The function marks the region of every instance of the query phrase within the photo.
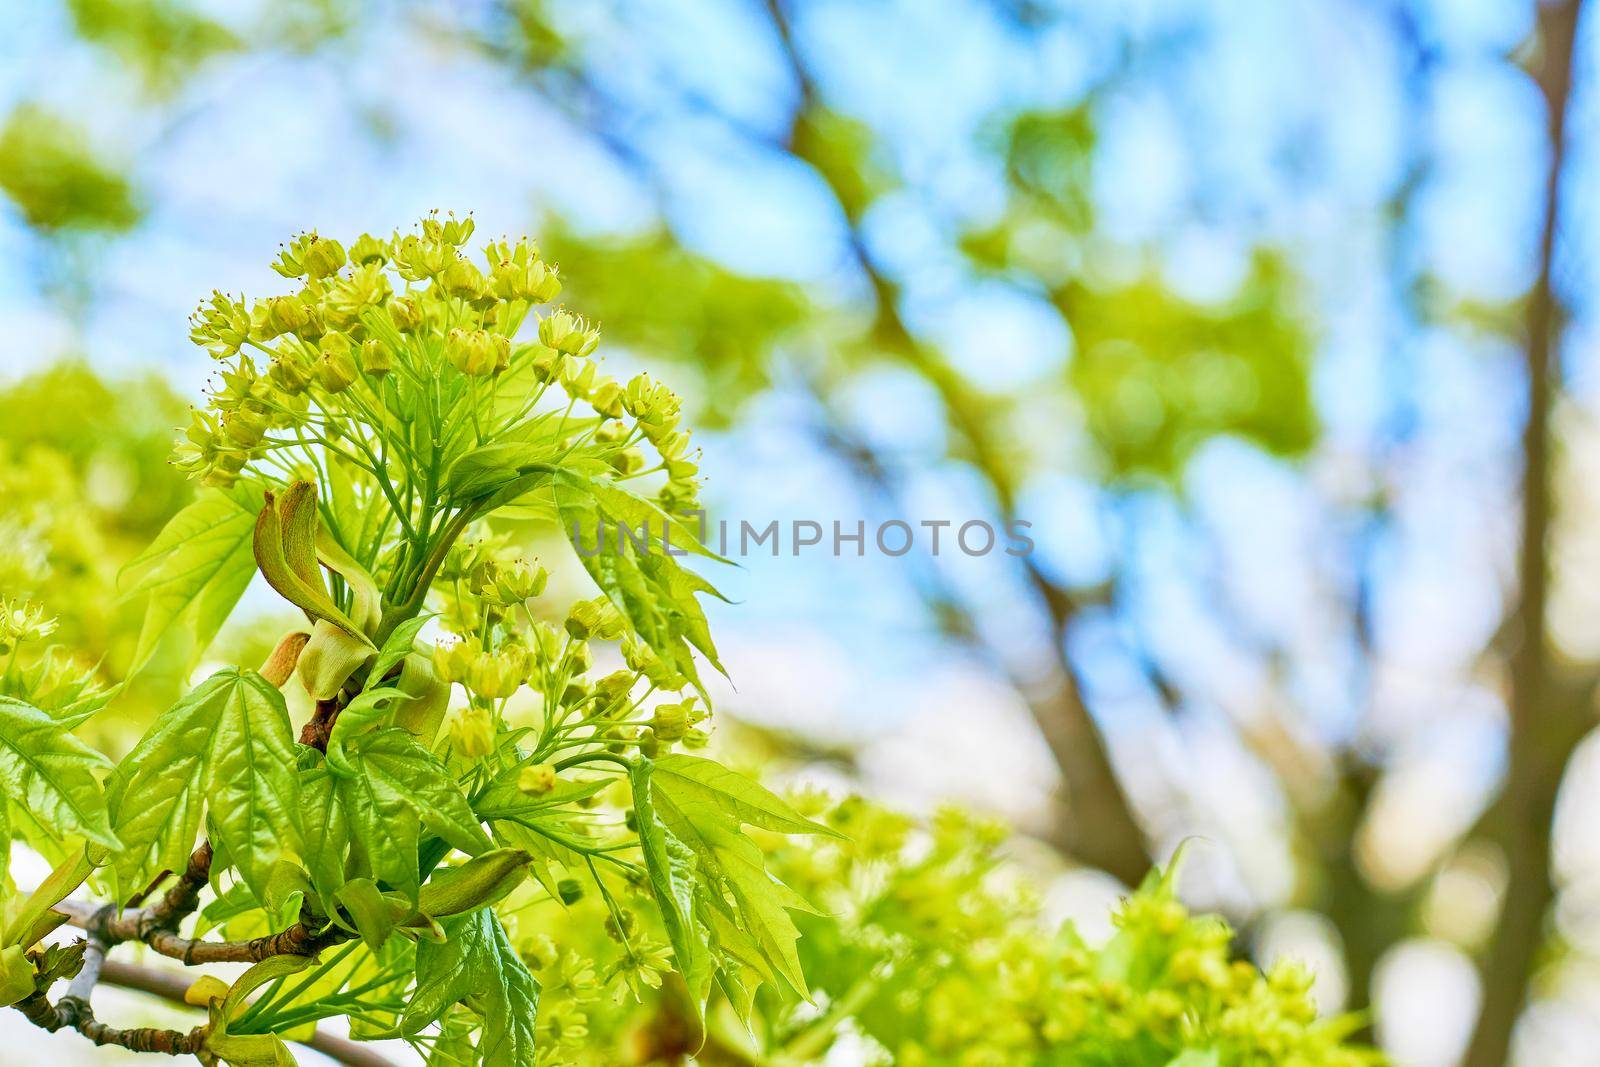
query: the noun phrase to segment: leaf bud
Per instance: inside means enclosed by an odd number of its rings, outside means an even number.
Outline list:
[[[216,976],[203,975],[190,984],[183,994],[183,999],[186,1004],[196,1007],[207,1007],[212,1001],[225,999],[230,990],[229,984]]]
[[[518,849],[498,849],[479,854],[458,866],[439,869],[421,889],[417,908],[422,914],[437,918],[443,918],[464,913],[497,903],[515,889],[525,878],[532,861],[531,853]]]

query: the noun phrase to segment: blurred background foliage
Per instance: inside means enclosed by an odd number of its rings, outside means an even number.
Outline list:
[[[133,640],[113,574],[186,492],[160,460],[207,360],[184,342],[183,315],[209,288],[264,290],[268,252],[292,230],[383,231],[432,207],[475,210],[484,233],[532,231],[563,269],[571,305],[602,320],[611,359],[674,379],[707,427],[712,518],[1030,521],[1038,550],[1023,558],[919,550],[901,558],[751,557],[727,585],[741,603],[713,620],[730,636],[727,744],[807,782],[877,796],[921,819],[947,800],[1006,819],[1000,882],[1027,870],[1047,918],[1104,916],[1107,902],[1194,835],[1183,888],[1193,905],[1225,912],[1248,953],[1306,958],[1324,1011],[1370,1010],[1374,1035],[1399,1064],[1583,1063],[1600,1045],[1600,840],[1586,815],[1600,795],[1591,731],[1600,660],[1592,303],[1595,24],[1578,3],[1304,0],[1278,5],[780,0],[724,2],[68,0],[29,6],[0,50],[0,280],[5,587],[62,611],[61,640],[114,683]],[[133,724],[161,697],[155,687],[114,705]]]

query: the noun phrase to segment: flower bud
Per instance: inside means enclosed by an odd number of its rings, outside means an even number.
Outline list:
[[[307,325],[310,320],[310,314],[306,306],[297,296],[279,296],[270,298],[266,302],[266,324],[271,332],[268,336],[275,336],[298,331]]]
[[[450,727],[451,742],[459,754],[468,759],[480,759],[494,751],[495,728],[492,717],[486,709],[470,705],[452,719]]]
[[[621,635],[622,623],[620,614],[606,597],[599,597],[575,603],[570,610],[565,623],[566,630],[575,640],[585,640],[593,635],[606,639],[614,639]]]
[[[440,285],[451,295],[471,302],[480,298],[486,293],[486,284],[483,275],[473,263],[464,258],[458,258],[443,271],[439,278]]]
[[[468,570],[466,578],[466,587],[471,594],[481,599],[496,596],[496,584],[500,569],[498,563],[491,559],[485,559],[476,563]]]
[[[622,386],[613,379],[606,377],[595,382],[590,392],[589,401],[597,413],[609,419],[619,419],[624,414]]]
[[[388,257],[388,251],[386,242],[381,241],[369,234],[364,234],[350,247],[349,256],[351,262],[358,265],[365,265],[373,263],[384,263]]]
[[[595,431],[594,440],[600,444],[616,444],[626,440],[630,432],[627,424],[617,419],[612,419],[601,424]]]
[[[224,414],[221,418],[221,428],[229,440],[243,448],[252,448],[262,441],[267,425],[267,419],[264,415],[241,408]]]
[[[540,346],[536,349],[531,364],[535,376],[539,382],[548,384],[562,375],[566,358],[564,354],[552,348]]]
[[[616,453],[609,458],[610,465],[624,477],[636,474],[644,470],[647,464],[646,456],[640,448],[629,448]]]
[[[523,270],[522,289],[518,294],[521,298],[531,303],[542,304],[553,300],[560,294],[562,286],[556,269],[542,262],[532,262]]]
[[[553,668],[561,656],[565,644],[562,632],[550,623],[541,620],[535,624],[532,633],[534,650],[539,662]]]
[[[381,377],[392,371],[394,366],[393,356],[390,350],[376,338],[370,338],[363,342],[360,349],[361,369],[367,375]]]
[[[460,372],[469,376],[484,377],[494,374],[501,365],[502,354],[508,362],[509,356],[509,340],[480,329],[468,330],[457,328],[451,330],[446,339],[445,352],[447,361]]]
[[[688,714],[686,706],[681,703],[660,704],[655,708],[650,727],[659,741],[669,743],[674,742],[682,738],[688,727]]]
[[[391,319],[397,330],[403,333],[414,333],[423,322],[423,314],[420,304],[416,299],[408,297],[395,297],[388,302],[387,307]]]
[[[483,651],[474,658],[468,673],[467,682],[468,688],[482,698],[492,700],[508,697],[517,691],[526,676],[526,666],[522,654]]]
[[[573,400],[587,398],[596,376],[595,365],[590,361],[578,358],[569,358],[563,364],[561,370],[562,386]]]
[[[346,263],[346,253],[339,241],[311,234],[305,245],[301,261],[307,275],[313,279],[325,278],[337,272]]]
[[[579,641],[573,643],[568,647],[563,665],[564,672],[571,676],[583,675],[592,667],[592,651],[586,642]]]
[[[557,774],[553,765],[546,763],[524,766],[518,774],[518,789],[528,796],[540,796],[550,793],[556,785]]]
[[[458,221],[451,212],[442,223],[436,213],[422,220],[423,235],[431,242],[440,242],[459,247],[468,241],[475,229],[475,223],[470,215]]]
[[[443,682],[465,684],[477,651],[473,643],[466,640],[459,640],[452,643],[434,646],[433,665],[435,676]]]
[[[682,674],[667,666],[650,646],[638,639],[623,640],[621,650],[625,663],[636,672],[644,675],[659,688],[667,690],[677,690],[683,688],[687,680]]]
[[[573,905],[583,897],[583,885],[575,879],[566,878],[560,880],[557,884],[557,893],[563,904]]]
[[[710,736],[708,732],[694,727],[685,731],[681,741],[684,747],[691,750],[703,749],[709,744]]]
[[[321,356],[316,366],[317,383],[329,393],[339,393],[350,387],[359,378],[359,370],[352,353],[352,347],[347,335],[340,333],[330,333],[323,336],[320,344]]]
[[[592,687],[597,699],[598,710],[603,714],[608,714],[626,704],[638,676],[631,671],[624,669],[612,672],[597,680]]]

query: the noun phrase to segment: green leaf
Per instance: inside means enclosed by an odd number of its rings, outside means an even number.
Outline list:
[[[376,953],[392,933],[396,920],[395,911],[371,879],[357,878],[349,881],[338,891],[337,900],[349,914],[357,932],[368,947]]]
[[[499,442],[481,446],[463,455],[452,467],[446,479],[445,487],[448,501],[457,504],[464,504],[490,497],[521,481],[531,488],[543,478],[549,477],[549,472],[526,469],[547,466],[560,458],[563,448],[558,440],[548,438],[529,441]]]
[[[422,826],[469,855],[493,848],[459,788],[436,758],[420,746],[406,730],[389,727],[360,736],[347,749],[352,774],[337,780],[340,803],[348,821],[353,859],[375,879],[416,902],[419,890],[418,851]]]
[[[327,747],[327,761],[339,774],[355,774],[344,753],[344,746],[353,738],[384,723],[390,716],[392,709],[391,702],[406,699],[406,694],[397,688],[385,687],[367,690],[359,694],[339,712],[329,736]]]
[[[781,799],[754,781],[710,759],[686,754],[673,753],[658,758],[655,763],[655,776],[662,789],[674,797],[682,808],[687,803],[708,803],[716,806],[742,823],[777,832],[793,834],[820,834],[833,837],[843,836],[829,828],[806,818]]]
[[[313,887],[324,902],[331,902],[345,880],[345,860],[350,848],[350,835],[347,815],[335,777],[326,767],[319,767],[301,777],[301,804],[300,815],[303,849]]]
[[[1200,1051],[1191,1049],[1181,1053],[1170,1061],[1165,1067],[1220,1067],[1220,1054],[1215,1050]]]
[[[641,756],[630,768],[630,781],[640,842],[647,874],[673,950],[679,972],[685,980],[697,1018],[703,1028],[703,1011],[712,976],[711,962],[695,916],[695,858],[693,852],[662,826],[656,815],[652,795],[652,763]]]
[[[120,580],[128,595],[148,595],[148,604],[129,674],[147,665],[165,635],[181,622],[189,625],[193,639],[191,661],[199,659],[245,591],[256,570],[252,544],[256,515],[263,503],[259,491],[242,486],[229,492],[207,491],[172,518],[148,548],[123,569]]]
[[[357,750],[360,766],[366,777],[380,787],[400,796],[415,810],[429,830],[470,856],[493,847],[460,789],[437,758],[421,747],[406,730],[389,727],[364,736]]]
[[[596,778],[580,781],[560,780],[547,794],[532,796],[522,791],[518,784],[523,765],[517,764],[500,773],[482,794],[473,801],[472,807],[479,817],[486,820],[513,820],[569,806],[602,792],[612,784],[612,779]]]
[[[282,978],[305,970],[313,961],[310,957],[286,954],[270,957],[251,966],[232,983],[222,1005],[222,1010],[230,1018],[244,1005],[246,997],[260,987]]]
[[[565,534],[571,539],[584,568],[631,625],[632,629],[666,664],[698,686],[699,677],[693,654],[696,650],[719,671],[723,672],[698,595],[705,594],[725,599],[707,580],[679,565],[676,556],[665,551],[659,542],[666,514],[647,501],[607,481],[563,470],[552,483]],[[618,525],[636,530],[648,515],[652,532],[649,550],[641,551],[628,536],[617,537]],[[671,540],[675,551],[687,549],[695,539],[677,523]]]
[[[493,909],[484,908],[445,923],[446,941],[438,944],[423,942],[417,948],[417,987],[401,1020],[402,1032],[413,1035],[444,1016],[453,1005],[464,1002],[481,1016],[483,1030],[477,1046],[479,1062],[500,1067],[533,1067],[536,1061],[535,1028],[540,987],[512,946]]]
[[[738,913],[738,925],[748,933],[770,965],[802,996],[807,995],[807,986],[796,947],[800,935],[787,910],[811,911],[809,904],[777,880],[765,869],[765,859],[756,843],[739,831],[736,822],[718,807],[691,798],[682,809],[663,788],[656,799],[659,816],[669,830],[696,853],[702,876],[714,894],[724,891],[732,897]]]
[[[433,616],[420,615],[399,624],[385,642],[376,659],[366,682],[366,688],[371,689],[380,686],[389,672],[413,651],[420,631]]]
[[[113,826],[124,847],[114,857],[114,868],[129,883],[140,882],[161,869],[182,870],[198,834],[203,814],[208,817],[214,844],[228,857],[258,900],[263,900],[273,863],[298,853],[299,780],[296,771],[296,750],[282,693],[254,671],[232,668],[216,673],[162,715],[119,766],[107,787]]]
[[[81,836],[110,849],[122,845],[111,828],[105,797],[93,770],[110,767],[110,761],[70,733],[67,726],[34,706],[8,697],[0,697],[0,794],[21,806],[36,820],[59,836]]]

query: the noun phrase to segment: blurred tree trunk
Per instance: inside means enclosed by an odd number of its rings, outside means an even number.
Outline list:
[[[1060,771],[1065,809],[1051,837],[1072,857],[1110,873],[1128,885],[1137,885],[1153,863],[1141,826],[1112,763],[1107,746],[1086,705],[1066,647],[1067,631],[1076,608],[1070,593],[1052,583],[1027,557],[1023,557],[1024,577],[1042,607],[1055,659],[1048,677],[1030,685],[1011,679],[1026,703]],[[993,490],[1003,523],[1016,517],[1006,461],[994,444],[982,402],[936,352],[929,351],[911,334],[898,309],[898,286],[877,266],[851,209],[849,195],[838,186],[839,175],[819,170],[819,176],[839,204],[853,257],[871,287],[876,305],[875,332],[880,342],[937,389],[945,405],[952,429],[970,449],[972,465]],[[794,117],[796,128],[819,101],[809,66],[792,32],[782,0],[766,0],[771,24],[801,98]],[[953,600],[929,604],[947,634],[956,633],[969,642],[980,640],[975,621]],[[860,468],[860,456],[848,457]]]
[[[1537,277],[1524,309],[1528,406],[1523,437],[1521,536],[1518,563],[1519,601],[1513,617],[1509,704],[1510,722],[1509,764],[1498,806],[1510,875],[1499,921],[1483,964],[1483,1001],[1464,1067],[1498,1067],[1506,1063],[1515,1025],[1526,1003],[1528,985],[1544,940],[1545,918],[1555,895],[1551,875],[1552,820],[1562,773],[1581,732],[1582,707],[1560,699],[1552,676],[1547,620],[1549,577],[1548,539],[1552,513],[1552,446],[1550,421],[1557,390],[1559,346],[1563,318],[1552,283],[1574,45],[1583,0],[1567,0],[1538,8],[1537,42],[1529,68],[1546,101],[1549,150]]]

